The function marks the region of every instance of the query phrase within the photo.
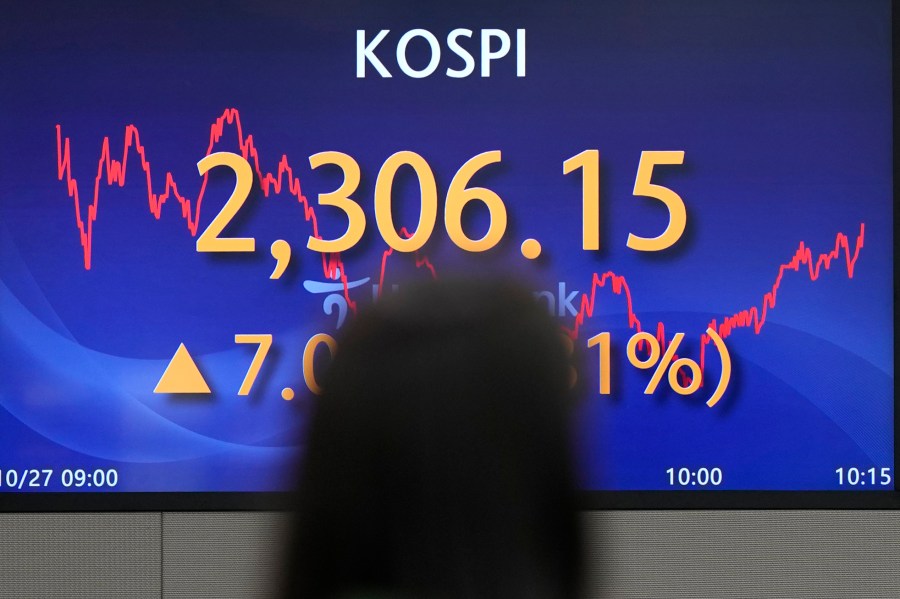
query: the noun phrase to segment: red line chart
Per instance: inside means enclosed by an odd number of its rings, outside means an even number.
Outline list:
[[[861,223],[853,249],[851,249],[850,238],[843,233],[837,233],[833,249],[815,256],[810,248],[802,240],[790,260],[780,265],[774,281],[769,291],[764,294],[760,303],[722,318],[721,322],[716,318],[712,318],[707,327],[715,330],[723,340],[738,329],[751,328],[754,334],[759,335],[765,323],[769,310],[775,307],[779,288],[786,273],[806,271],[811,281],[816,281],[824,271],[830,270],[833,262],[843,257],[848,278],[853,279],[855,266],[865,240],[865,224]],[[585,319],[593,316],[597,299],[597,290],[609,286],[613,294],[624,296],[627,310],[628,327],[637,333],[642,331],[642,325],[635,311],[631,291],[625,277],[610,271],[601,274],[593,273],[590,291],[582,295],[573,327],[565,330],[573,339],[577,338]],[[703,373],[705,365],[705,349],[712,340],[705,332],[701,337],[699,364]],[[664,352],[666,345],[666,334],[664,322],[657,322],[655,335]]]
[[[196,198],[192,200],[180,192],[172,173],[167,171],[161,193],[155,185],[149,160],[136,125],[126,125],[121,159],[112,158],[109,136],[104,137],[93,183],[93,191],[84,219],[78,183],[72,173],[70,138],[63,138],[61,126],[56,124],[58,180],[65,180],[68,195],[72,199],[84,258],[84,268],[90,271],[94,229],[99,207],[102,186],[125,185],[129,157],[135,152],[145,182],[149,210],[156,219],[160,219],[164,204],[174,198],[181,208],[181,215],[191,235],[197,236],[201,207],[207,183],[207,174],[203,179]],[[836,261],[843,258],[848,278],[853,279],[855,265],[865,240],[865,224],[861,223],[852,249],[850,239],[845,233],[836,233],[833,249],[816,255],[802,240],[790,260],[779,266],[774,282],[759,303],[721,318],[712,318],[708,325],[724,340],[736,330],[749,328],[758,336],[765,324],[768,312],[775,307],[779,288],[786,273],[805,271],[813,282]],[[252,133],[245,135],[238,109],[228,108],[212,123],[206,155],[213,153],[223,136],[227,125],[235,129],[241,154],[252,166],[264,196],[279,195],[285,188],[302,206],[305,220],[310,223],[313,237],[320,238],[315,210],[301,190],[301,184],[287,155],[283,153],[274,171],[264,171]],[[593,273],[589,292],[582,294],[577,315],[571,328],[563,328],[575,340],[585,320],[593,316],[599,290],[609,288],[613,295],[624,295],[627,311],[628,327],[637,333],[644,329],[635,311],[631,290],[625,277],[612,271]],[[349,296],[348,279],[340,254],[322,254],[322,273],[331,280],[339,276],[344,288],[344,296],[351,309],[355,310],[356,304]],[[380,263],[379,294],[383,286],[389,257],[394,253],[392,248],[383,251]],[[415,252],[416,268],[425,268],[436,278],[436,269],[427,257]],[[705,349],[712,339],[704,333],[701,337],[699,364],[702,373],[705,365]],[[657,322],[655,335],[664,351],[666,345],[665,323]],[[408,238],[410,234],[404,227],[399,233]]]
[[[209,175],[204,175],[196,199],[192,200],[180,192],[172,173],[167,171],[161,193],[154,186],[154,181],[145,146],[141,143],[139,130],[134,124],[125,127],[122,155],[120,161],[112,157],[109,136],[104,137],[93,187],[93,195],[87,207],[87,216],[83,218],[82,201],[77,180],[72,173],[70,140],[67,136],[63,141],[61,125],[56,124],[58,180],[65,179],[68,195],[73,199],[77,225],[84,258],[84,269],[91,270],[94,225],[97,219],[102,185],[125,187],[129,157],[133,150],[136,154],[146,185],[147,200],[150,212],[159,221],[163,207],[172,197],[180,206],[182,216],[191,235],[197,236],[201,207]],[[320,238],[315,210],[302,191],[300,182],[287,155],[283,153],[274,172],[264,171],[252,134],[245,135],[238,109],[228,108],[212,123],[206,155],[211,155],[222,139],[226,126],[233,126],[236,132],[241,155],[252,165],[264,197],[281,194],[287,181],[287,190],[302,206],[305,220],[310,223],[313,237]],[[332,280],[338,275],[344,287],[344,296],[352,310],[356,306],[349,296],[348,279],[340,254],[322,254],[323,275]],[[428,268],[434,277],[436,271],[428,259],[416,253],[416,266]],[[394,252],[390,248],[383,253],[380,281],[383,282],[388,257]],[[411,237],[407,229],[401,227],[400,236]]]

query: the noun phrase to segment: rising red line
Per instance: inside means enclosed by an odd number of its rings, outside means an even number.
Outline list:
[[[806,265],[811,282],[817,280],[823,270],[830,270],[832,262],[844,255],[848,278],[852,279],[856,262],[864,242],[865,224],[861,223],[854,250],[851,253],[849,237],[843,233],[837,233],[833,250],[820,254],[814,260],[812,252],[802,240],[790,261],[779,266],[777,275],[769,291],[763,295],[761,306],[753,306],[723,318],[721,323],[714,317],[707,326],[716,331],[723,340],[736,329],[752,327],[754,333],[758,335],[765,324],[769,309],[776,306],[777,294],[786,271],[798,272]],[[597,290],[609,283],[613,293],[625,297],[628,319],[628,326],[636,332],[642,332],[641,323],[635,313],[630,289],[625,278],[611,271],[607,271],[601,275],[593,274],[590,293],[582,294],[579,311],[575,318],[574,327],[565,331],[574,339],[578,338],[579,331],[586,318],[592,317],[596,303]],[[701,335],[700,358],[699,362],[703,373],[705,364],[705,349],[712,339],[705,333]],[[661,322],[657,322],[655,335],[664,352],[666,342],[665,325]]]
[[[86,222],[82,217],[81,201],[77,180],[72,176],[70,138],[62,139],[61,126],[56,124],[58,180],[65,178],[69,197],[73,198],[77,224],[83,251],[85,269],[91,270],[93,226],[97,219],[101,182],[105,179],[107,187],[116,184],[121,188],[125,185],[128,160],[132,148],[137,152],[145,178],[149,208],[155,219],[160,220],[163,206],[170,197],[174,197],[180,204],[182,216],[191,235],[196,236],[198,232],[201,206],[209,175],[204,175],[195,203],[180,193],[171,171],[166,172],[163,193],[155,193],[150,163],[147,159],[145,147],[141,144],[139,132],[135,125],[128,125],[125,129],[124,142],[121,160],[112,159],[109,137],[104,137],[94,183],[93,198],[88,206]],[[210,135],[206,155],[210,155],[222,138],[226,125],[233,125],[236,130],[241,154],[254,168],[261,189],[265,197],[281,193],[286,177],[289,191],[303,207],[305,220],[311,224],[313,237],[320,238],[315,211],[302,191],[299,178],[295,177],[287,155],[282,153],[275,172],[263,172],[258,151],[251,134],[245,135],[238,110],[232,108],[224,111],[210,127]],[[323,275],[332,280],[338,272],[344,288],[344,295],[350,307],[355,310],[356,304],[349,297],[348,279],[340,254],[322,254]],[[427,257],[420,257],[416,254],[416,267],[427,267],[434,277],[435,269]],[[383,282],[387,259],[394,251],[389,248],[383,252],[380,282]],[[404,229],[400,232],[408,237],[409,233]]]

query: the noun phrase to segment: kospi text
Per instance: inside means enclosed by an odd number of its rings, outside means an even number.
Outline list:
[[[504,58],[514,51],[516,77],[526,77],[526,29],[516,29],[513,34],[501,29],[481,29],[478,34],[471,29],[457,28],[447,34],[444,46],[435,34],[425,29],[418,28],[407,31],[397,38],[395,52],[396,64],[402,74],[412,78],[426,78],[436,73],[440,65],[442,52],[445,48],[462,60],[453,59],[454,64],[444,70],[445,76],[453,78],[465,78],[474,75],[478,56],[480,77],[491,77],[491,63]],[[383,79],[394,76],[383,61],[392,54],[389,50],[391,31],[385,28],[376,33],[359,28],[356,32],[356,78],[364,78],[373,71]],[[407,54],[410,44],[427,46],[426,55],[429,61],[423,66],[410,64]]]

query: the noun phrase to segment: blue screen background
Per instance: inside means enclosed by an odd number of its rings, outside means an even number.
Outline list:
[[[287,489],[315,400],[302,386],[303,346],[314,333],[337,333],[338,313],[325,313],[326,294],[306,290],[327,281],[320,256],[304,249],[312,229],[295,197],[255,190],[224,235],[257,238],[255,254],[199,254],[176,200],[169,198],[158,221],[148,209],[146,176],[132,147],[124,187],[101,180],[89,271],[85,269],[73,202],[59,177],[56,125],[67,140],[85,222],[105,136],[114,159],[122,160],[126,126],[138,128],[157,194],[170,172],[183,196],[196,199],[202,180],[195,167],[210,143],[210,127],[228,108],[238,109],[244,135],[252,135],[263,172],[274,172],[285,155],[311,204],[342,182],[337,168],[310,169],[308,156],[329,149],[353,155],[363,172],[356,198],[367,214],[363,241],[342,255],[353,301],[370,304],[386,246],[375,225],[372,197],[378,170],[388,155],[407,149],[424,156],[435,173],[440,201],[438,225],[422,252],[437,273],[484,271],[522,275],[537,292],[589,294],[593,273],[625,276],[642,329],[686,333],[679,355],[696,358],[707,323],[761,304],[802,241],[816,256],[833,250],[838,232],[848,236],[853,251],[863,223],[866,237],[851,280],[842,254],[813,282],[805,269],[785,273],[763,329],[738,328],[726,340],[734,370],[729,389],[716,407],[706,407],[710,386],[684,398],[662,385],[652,397],[642,393],[651,373],[630,367],[624,355],[630,330],[624,297],[602,287],[577,340],[586,390],[574,416],[575,451],[582,488],[593,490],[671,489],[667,468],[721,467],[723,490],[838,490],[835,468],[894,468],[892,127],[890,2],[819,2],[561,3],[417,9],[384,6],[255,7],[239,3],[160,8],[92,4],[16,7],[2,26],[0,108],[0,469],[117,468],[119,491],[271,491]],[[472,155],[500,149],[503,163],[488,167],[472,181],[503,197],[510,221],[502,243],[484,255],[467,254],[449,242],[441,215],[447,188],[456,170]],[[629,232],[652,238],[667,225],[663,204],[631,195],[642,150],[684,150],[684,165],[656,167],[652,180],[683,197],[689,219],[683,238],[669,250],[648,255],[625,247]],[[437,74],[419,80],[403,76],[393,56],[401,33],[423,27],[442,40],[457,26],[474,29],[475,75],[457,80],[442,74],[461,63],[445,46]],[[563,175],[561,162],[591,147],[600,151],[601,250],[581,249],[581,174]],[[185,343],[214,393],[185,399],[151,392],[179,344]],[[478,77],[478,33],[485,28],[527,31],[527,75],[516,78],[514,53],[493,63],[491,77]],[[394,77],[356,77],[356,29],[392,31],[376,51]],[[249,397],[236,395],[256,347],[234,344],[234,334],[272,333],[275,344]],[[412,229],[418,220],[418,186],[411,172],[401,171],[394,186],[395,222]],[[613,394],[597,395],[597,353],[585,341],[602,330],[613,333]],[[199,218],[202,232],[221,208],[233,187],[233,176],[219,168],[210,174]],[[392,254],[386,264],[384,294],[403,280],[432,276],[412,255]],[[267,249],[276,238],[290,242],[294,258],[284,278],[268,280],[275,263]],[[323,237],[340,236],[347,221],[335,208],[315,208]],[[467,232],[477,239],[487,227],[483,210],[475,206],[466,213]],[[215,150],[240,152],[235,127],[227,124]],[[532,236],[543,244],[539,260],[523,259],[518,246]],[[413,66],[428,63],[422,40],[409,46]],[[708,347],[707,376],[717,381],[719,360]],[[561,326],[572,328],[575,315],[556,304]],[[281,400],[285,386],[299,390],[293,402]]]

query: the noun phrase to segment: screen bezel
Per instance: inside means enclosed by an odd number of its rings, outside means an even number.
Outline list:
[[[715,491],[585,491],[578,494],[577,508],[584,511],[605,510],[627,511],[635,510],[900,510],[900,491]],[[133,512],[166,511],[204,512],[215,511],[291,511],[295,505],[295,495],[289,492],[251,493],[175,493],[171,492],[101,493],[94,492],[52,493],[29,492],[25,493],[5,493],[0,496],[0,512]]]

